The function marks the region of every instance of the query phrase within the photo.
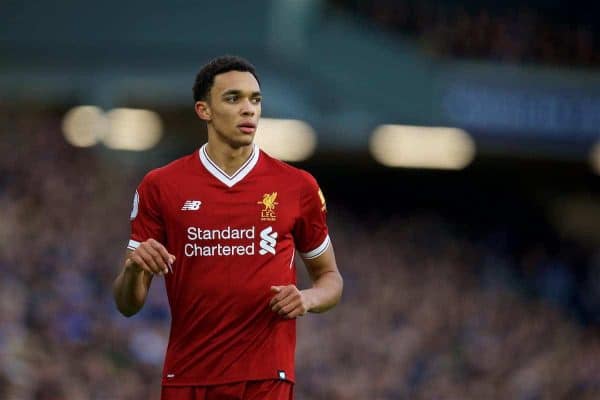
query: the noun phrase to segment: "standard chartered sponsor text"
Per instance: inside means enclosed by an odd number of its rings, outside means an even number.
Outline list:
[[[255,255],[255,245],[254,241],[256,228],[254,226],[247,228],[232,228],[230,225],[222,229],[206,229],[191,226],[187,228],[187,239],[190,241],[184,245],[184,253],[186,257],[207,256],[232,256]],[[234,244],[223,243],[223,241],[232,241],[238,242]],[[211,241],[211,244],[203,244],[202,241]]]
[[[195,243],[187,243],[184,247],[184,252],[187,257],[204,256],[224,256],[247,255],[254,255],[255,249],[254,242],[246,246],[242,245],[221,245],[223,244],[201,246]]]

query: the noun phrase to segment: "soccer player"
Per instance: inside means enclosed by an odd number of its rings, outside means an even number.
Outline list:
[[[250,399],[273,400],[293,399],[296,318],[308,312],[325,312],[339,302],[343,285],[328,232],[325,200],[314,178],[308,173],[274,159],[259,149],[253,141],[261,113],[261,96],[259,80],[253,66],[240,57],[224,56],[212,60],[198,72],[193,89],[196,115],[207,124],[208,142],[191,154],[149,172],[137,188],[130,218],[132,231],[125,263],[114,284],[114,296],[118,309],[126,316],[134,315],[143,307],[153,276],[164,276],[172,318],[170,336],[162,375],[162,400]],[[297,249],[312,279],[312,287],[302,290],[297,289],[294,257]]]

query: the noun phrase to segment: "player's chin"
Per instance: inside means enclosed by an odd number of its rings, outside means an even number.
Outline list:
[[[254,139],[254,134],[244,134],[242,135],[236,135],[234,139],[233,138],[233,143],[235,147],[240,147],[247,146],[253,143]]]

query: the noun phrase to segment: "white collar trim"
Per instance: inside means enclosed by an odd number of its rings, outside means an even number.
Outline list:
[[[216,178],[228,187],[231,187],[246,177],[252,170],[258,162],[260,153],[257,144],[253,144],[252,153],[248,159],[233,175],[229,175],[218,166],[215,162],[210,159],[206,150],[206,143],[199,150],[199,158],[204,167]]]

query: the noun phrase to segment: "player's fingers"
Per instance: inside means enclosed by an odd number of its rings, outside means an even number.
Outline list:
[[[282,290],[284,289],[280,289],[271,299],[269,304],[270,306],[271,307],[285,297],[286,293]]]
[[[287,314],[290,310],[295,308],[300,305],[302,305],[302,297],[299,291],[295,287],[287,296],[276,303],[272,305],[271,310],[281,315]]]
[[[281,286],[271,286],[270,290],[272,291],[270,292],[276,293],[280,293],[282,288]]]
[[[165,274],[169,272],[168,267],[170,263],[169,262],[169,258],[167,250],[159,243],[155,241],[155,243],[163,249],[167,254],[167,258],[165,259],[160,250],[151,245],[148,247],[148,251],[152,256],[152,257],[156,263],[157,264],[162,268],[162,272],[166,273]]]
[[[151,274],[155,274],[154,273],[141,256],[137,252],[133,252],[130,256],[131,261],[141,269]]]
[[[273,299],[272,297],[269,303],[269,307],[271,307],[271,308],[276,304],[278,303],[276,302],[280,301],[280,298],[278,296],[274,296]]]
[[[270,307],[272,307],[283,299],[289,296],[292,291],[293,285],[290,286],[286,286],[280,287],[280,291],[271,299],[270,303]]]
[[[299,312],[297,308],[295,308],[290,311],[291,312],[285,313],[280,312],[279,315],[283,318],[287,319],[291,319],[296,318],[299,314]]]
[[[299,316],[299,312],[296,311],[298,310],[292,310],[294,311],[288,314],[282,315],[283,318],[288,319],[293,319]]]
[[[147,270],[147,267],[146,267],[144,262],[143,261],[137,254],[133,253],[131,254],[130,254],[128,258],[129,258],[131,265],[132,265],[139,269],[143,270]]]
[[[291,319],[299,317],[305,315],[307,311],[304,307],[297,307],[285,315],[284,314],[284,318]]]
[[[134,252],[138,254],[149,268],[151,273],[156,274],[161,274],[165,269],[158,265],[154,258],[148,250],[146,246],[141,246]]]
[[[277,295],[281,292],[282,286],[271,286],[271,288],[270,289],[272,293],[276,293],[275,294],[271,299],[269,305],[270,306],[272,306],[281,298]]]
[[[281,307],[277,312],[281,315],[286,315],[295,310],[299,307],[300,304],[296,301],[292,300],[287,304]]]
[[[279,293],[271,299],[270,306],[272,307],[276,304],[287,298],[296,299],[300,299],[300,293],[295,285],[288,285],[282,287]]]
[[[288,304],[294,301],[297,301],[301,299],[300,293],[295,286],[291,285],[292,286],[285,287],[280,294],[280,297],[276,296],[277,300],[270,306],[278,308],[274,311],[280,310],[279,309]]]
[[[167,250],[164,245],[153,239],[152,239],[148,241],[149,244],[153,249],[159,253],[165,264],[165,265],[174,262],[170,259],[174,258]]]
[[[153,261],[157,265],[160,270],[159,273],[166,273],[168,272],[167,265],[168,265],[162,257],[160,253],[155,249],[151,246],[149,245],[144,247],[144,250],[151,256]]]
[[[271,305],[271,307],[272,311],[277,312],[281,310],[285,307],[297,301],[293,296],[288,296],[284,298],[283,298]]]

